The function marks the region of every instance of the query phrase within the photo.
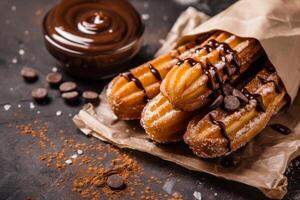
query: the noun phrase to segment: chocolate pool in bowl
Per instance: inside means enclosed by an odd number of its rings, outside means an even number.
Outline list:
[[[63,0],[48,12],[44,19],[43,26],[45,43],[48,50],[52,55],[62,63],[66,71],[79,78],[88,79],[100,79],[108,77],[121,71],[129,60],[137,54],[142,44],[142,36],[144,31],[144,27],[139,14],[131,4],[125,0]]]

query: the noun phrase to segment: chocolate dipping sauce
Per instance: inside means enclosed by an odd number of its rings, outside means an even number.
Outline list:
[[[45,17],[43,25],[45,42],[48,50],[55,58],[62,62],[68,72],[80,78],[95,79],[99,79],[104,78],[120,71],[124,63],[132,58],[139,50],[141,46],[141,37],[144,31],[144,27],[139,14],[129,2],[125,0],[63,0],[57,5],[51,9]]]

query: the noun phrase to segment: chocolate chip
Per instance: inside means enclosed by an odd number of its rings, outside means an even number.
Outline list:
[[[238,98],[240,100],[245,103],[248,103],[249,101],[247,97],[240,91],[238,89],[234,89],[232,93],[232,94]]]
[[[226,96],[225,97],[223,102],[224,104],[224,108],[228,111],[237,111],[235,110],[239,109],[240,105],[240,102],[238,98],[232,95],[228,95]]]
[[[253,97],[256,101],[256,110],[260,112],[265,112],[266,110],[266,108],[263,102],[262,96],[259,94],[254,94],[252,95]]]
[[[21,73],[21,74],[25,80],[29,82],[33,82],[37,80],[38,78],[38,76],[36,70],[32,68],[28,67],[23,67],[20,73]]]
[[[50,72],[52,73],[48,73],[46,77],[46,81],[48,82],[50,86],[55,87],[57,87],[62,81],[62,74],[55,72]]]
[[[73,103],[77,101],[79,96],[79,93],[76,91],[70,91],[72,92],[68,92],[62,93],[62,97],[65,101],[69,103]]]
[[[110,188],[114,190],[118,190],[123,189],[125,188],[125,184],[122,177],[120,175],[114,174],[112,175],[110,175],[107,179],[107,183]]]
[[[43,88],[37,88],[33,90],[32,90],[31,94],[34,99],[39,103],[44,102],[46,99],[47,101],[48,96],[48,92],[47,89]]]
[[[230,95],[231,95],[234,88],[230,85],[230,84],[226,83],[222,85],[222,91],[225,96]]]
[[[222,104],[224,97],[223,99],[223,95],[219,95],[210,106],[210,109],[214,109],[218,107]]]
[[[239,164],[240,163],[238,159],[236,159],[231,156],[228,156],[221,158],[220,163],[222,166],[226,168],[230,168],[237,167]]]
[[[289,135],[292,131],[292,130],[285,126],[281,124],[273,124],[269,126],[271,127],[271,128],[284,135]]]
[[[99,102],[99,98],[98,93],[97,93],[93,91],[84,91],[82,95],[85,100],[87,103],[98,104]]]
[[[66,82],[62,83],[59,87],[59,90],[63,93],[65,92],[69,92],[75,90],[77,88],[77,84],[73,82]]]

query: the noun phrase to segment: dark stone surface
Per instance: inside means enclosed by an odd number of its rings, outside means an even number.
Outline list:
[[[15,128],[15,124],[32,122],[35,118],[41,119],[49,124],[49,136],[53,142],[59,143],[57,132],[60,128],[65,130],[66,137],[71,137],[78,141],[84,142],[89,144],[91,139],[84,136],[76,129],[69,115],[75,115],[82,105],[72,106],[65,104],[58,91],[50,89],[49,94],[52,98],[48,105],[36,105],[36,109],[30,109],[28,103],[32,101],[30,95],[31,90],[36,87],[48,87],[44,77],[51,71],[52,66],[58,66],[57,62],[49,55],[44,46],[41,31],[41,21],[46,11],[58,1],[52,0],[0,0],[0,24],[1,28],[0,35],[0,130],[1,137],[0,144],[0,199],[25,199],[30,196],[36,199],[81,199],[78,195],[70,190],[71,182],[66,182],[66,188],[57,188],[53,183],[62,176],[67,179],[75,174],[74,169],[69,168],[63,172],[59,172],[40,163],[38,149],[30,155],[23,153],[22,148],[31,144],[31,139],[24,137],[20,137]],[[176,181],[173,191],[179,191],[185,199],[193,199],[193,192],[198,191],[202,193],[202,199],[206,200],[215,199],[236,199],[240,200],[265,199],[261,192],[253,188],[237,183],[223,180],[206,174],[193,172],[154,157],[135,151],[121,150],[136,157],[145,172],[145,177],[141,178],[145,181],[152,175],[157,176],[164,182],[170,173]],[[181,11],[188,7],[188,4],[175,3],[181,1],[153,0],[149,1],[139,0],[131,0],[140,13],[149,14],[150,18],[146,21],[145,44],[137,58],[132,63],[132,67],[151,58],[160,45],[159,40],[164,37]],[[289,180],[289,190],[285,199],[300,199],[300,179],[299,158],[293,161],[287,173]],[[227,0],[200,0],[190,4],[210,15],[214,15],[235,1]],[[37,69],[39,73],[39,80],[33,84],[26,84],[18,73],[23,66],[29,66]],[[95,82],[78,81],[80,91],[90,89],[100,91],[107,81]],[[163,192],[162,186],[151,186],[154,192]],[[4,110],[3,106],[8,103],[12,106],[8,111]],[[19,49],[24,49],[26,53],[22,56],[18,54]],[[57,110],[62,110],[62,116],[55,116]],[[64,74],[65,80],[73,80],[69,75]],[[17,63],[12,62],[17,58]],[[22,108],[17,108],[19,103]],[[7,126],[12,123],[12,127]]]

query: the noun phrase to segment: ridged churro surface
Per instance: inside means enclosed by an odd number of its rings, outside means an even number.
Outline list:
[[[221,32],[218,36],[211,40],[205,45],[200,48],[190,57],[180,62],[174,67],[169,72],[162,83],[160,88],[162,93],[172,104],[175,108],[187,111],[191,111],[200,108],[206,104],[209,96],[212,92],[220,87],[221,83],[227,80],[238,76],[249,67],[249,65],[261,55],[262,49],[258,41],[254,39],[241,38],[231,34],[223,32]]]
[[[161,143],[166,143],[175,142],[181,140],[189,121],[198,113],[194,111],[188,112],[173,109],[173,107],[170,103],[162,94],[159,94],[151,100],[145,107],[142,113],[141,124],[150,138],[156,142]]]
[[[184,141],[186,142],[196,155],[206,158],[218,157],[226,155],[236,150],[244,145],[260,132],[267,124],[270,119],[286,102],[286,92],[284,88],[279,86],[281,85],[278,75],[274,71],[272,73],[265,69],[264,69],[256,75],[254,79],[249,82],[243,90],[234,92],[231,96],[236,95],[240,100],[241,105],[236,110],[230,111],[221,106],[210,112],[204,117],[198,116],[191,120],[184,136]],[[229,108],[234,108],[237,102],[225,102],[225,97],[223,102]]]
[[[158,97],[150,100],[146,107],[143,111],[141,121],[143,126],[147,133],[154,141],[167,143],[182,139],[182,133],[186,128],[187,121],[191,119],[195,115],[198,113],[203,113],[208,110],[206,105],[211,102],[213,98],[206,97],[202,102],[202,106],[206,108],[201,108],[197,110],[191,111],[185,111],[175,108],[165,96],[164,99],[160,93]],[[251,67],[247,65],[244,66],[243,70],[239,71],[239,74],[231,76],[230,79],[231,84],[236,84],[240,81],[239,77],[243,76],[247,69],[253,68],[255,72],[257,65],[252,64]],[[222,83],[221,89],[216,92],[222,91],[225,85]],[[222,33],[215,38],[221,37],[225,37]],[[176,87],[176,85],[173,86]]]
[[[195,50],[202,46],[206,44],[209,40],[214,39],[219,35],[219,33],[215,33],[202,43],[196,40],[191,42],[176,49],[167,54],[158,57],[151,61],[144,64],[133,69],[128,72],[123,73],[113,79],[109,85],[107,92],[108,101],[112,109],[117,116],[121,119],[127,120],[134,119],[140,119],[142,111],[148,100],[153,98],[155,96],[160,92],[160,86],[161,82],[165,77],[172,67],[174,67],[179,60],[185,59],[191,56]]]

